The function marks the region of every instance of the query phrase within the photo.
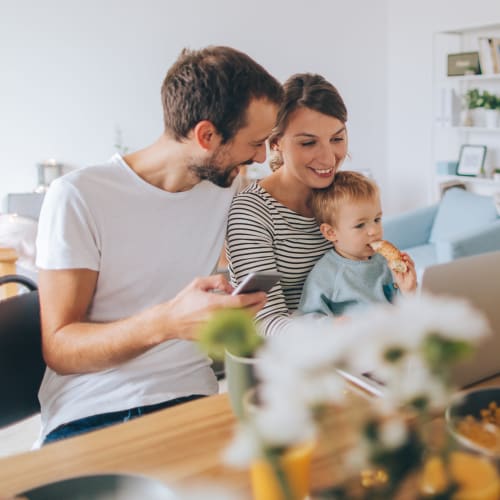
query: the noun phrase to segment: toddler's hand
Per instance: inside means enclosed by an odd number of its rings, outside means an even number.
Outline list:
[[[402,260],[406,263],[407,267],[407,271],[404,273],[393,271],[394,279],[398,287],[402,293],[407,293],[416,291],[417,285],[417,279],[414,262],[408,254],[402,251]]]

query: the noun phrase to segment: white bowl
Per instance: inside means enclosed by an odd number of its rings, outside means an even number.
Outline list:
[[[459,420],[469,415],[481,421],[481,410],[487,409],[491,402],[496,402],[500,409],[500,387],[488,387],[486,388],[476,389],[465,391],[458,393],[447,408],[445,413],[445,417],[447,428],[457,443],[463,447],[499,460],[500,458],[500,448],[496,451],[481,445],[459,433],[456,426]]]

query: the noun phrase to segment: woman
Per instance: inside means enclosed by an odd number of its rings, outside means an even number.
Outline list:
[[[235,286],[249,273],[255,271],[278,271],[282,276],[280,283],[269,292],[266,306],[256,315],[263,335],[272,335],[283,332],[293,324],[290,314],[297,309],[305,279],[317,260],[331,247],[331,243],[324,239],[312,214],[309,202],[312,190],[329,186],[347,154],[346,106],[336,88],[319,75],[307,74],[298,74],[289,78],[284,85],[285,96],[277,116],[277,123],[270,138],[272,174],[259,182],[251,185],[234,198],[229,215],[227,235],[227,251],[231,281]]]

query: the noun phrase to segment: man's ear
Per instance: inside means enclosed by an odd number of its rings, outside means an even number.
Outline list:
[[[320,226],[320,230],[322,234],[325,238],[333,243],[335,243],[337,240],[336,232],[332,225],[331,225],[327,223],[322,223]]]
[[[280,138],[275,138],[269,145],[271,150],[274,151],[280,151],[280,143],[279,145]]]
[[[193,136],[196,141],[201,148],[207,151],[213,150],[220,145],[221,139],[220,135],[213,123],[207,120],[202,120],[196,124],[193,130]]]

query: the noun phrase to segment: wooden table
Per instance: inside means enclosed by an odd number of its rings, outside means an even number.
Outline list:
[[[48,445],[42,449],[0,459],[0,496],[11,496],[46,483],[81,475],[101,473],[131,473],[142,474],[162,480],[165,484],[176,488],[192,484],[197,481],[214,481],[234,490],[245,497],[250,490],[248,472],[227,467],[222,462],[221,455],[233,434],[235,421],[226,393],[194,401],[154,413],[126,423]],[[352,394],[352,405],[336,413],[336,427],[334,447],[338,456],[352,445],[358,437],[349,432],[349,424],[353,417],[360,414],[369,404],[365,397]],[[321,489],[335,482],[336,469],[332,466],[331,455],[320,446],[313,458],[312,479],[313,489]],[[500,385],[500,376],[478,385]]]
[[[0,459],[0,496],[11,496],[43,484],[76,476],[100,473],[131,473],[142,474],[162,480],[168,486],[180,488],[198,481],[219,483],[245,497],[251,492],[248,472],[223,465],[221,455],[233,436],[235,422],[226,393],[198,400],[157,412],[126,423],[117,425],[81,436],[50,444],[38,450]],[[315,453],[313,461],[313,482],[316,489],[332,483],[332,465],[320,448]],[[356,437],[344,432],[335,445],[346,449]],[[349,410],[338,414],[339,422],[349,418]],[[366,399],[353,396],[361,404],[367,404]]]
[[[217,395],[163,410],[126,423],[117,425],[81,436],[48,445],[38,450],[0,459],[0,495],[13,495],[42,484],[75,476],[99,473],[137,473],[160,479],[168,485],[176,486],[187,484],[194,479],[220,480],[229,486],[248,489],[249,482],[247,473],[225,467],[221,462],[221,452],[232,436],[235,421],[226,395]]]

